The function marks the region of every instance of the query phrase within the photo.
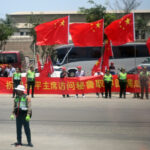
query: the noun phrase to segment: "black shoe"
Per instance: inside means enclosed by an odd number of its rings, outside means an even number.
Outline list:
[[[32,95],[32,98],[34,98],[34,95]]]
[[[15,147],[22,146],[22,143],[17,143],[19,142],[15,143],[14,142]]]
[[[66,96],[69,97],[69,95]]]
[[[32,143],[28,143],[29,148],[30,147],[33,147],[33,144]]]

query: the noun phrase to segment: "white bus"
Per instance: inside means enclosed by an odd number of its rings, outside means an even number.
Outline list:
[[[86,73],[86,75],[91,75],[91,70],[93,66],[102,54],[102,49],[105,49],[102,47],[74,47],[73,43],[68,45],[64,45],[57,48],[56,47],[58,61],[54,63],[57,65],[63,66],[62,65],[68,68],[74,68],[79,65],[81,65],[85,71]],[[116,68],[116,73],[118,69],[122,67],[126,69],[127,71],[135,66],[144,62],[149,58],[149,55],[147,47],[145,43],[130,43],[120,46],[114,46],[112,47],[113,53],[113,57],[109,59],[111,63],[113,61]]]

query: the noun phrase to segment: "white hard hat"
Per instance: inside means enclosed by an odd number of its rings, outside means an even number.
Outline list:
[[[25,87],[22,85],[18,85],[17,88],[14,89],[20,91],[25,91]]]

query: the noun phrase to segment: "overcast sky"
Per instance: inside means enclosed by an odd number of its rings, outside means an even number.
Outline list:
[[[77,11],[79,7],[88,7],[90,6],[89,3],[86,2],[89,0],[1,0],[0,7],[0,18],[4,18],[6,14],[8,14],[16,12],[25,12],[42,11]],[[150,10],[150,0],[139,0],[141,3],[141,5],[136,9],[141,10]],[[98,2],[104,6],[106,1],[110,1],[113,3],[115,0],[95,0],[95,2]]]

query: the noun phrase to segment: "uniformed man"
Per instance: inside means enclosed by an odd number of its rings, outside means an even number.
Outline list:
[[[14,100],[13,110],[11,116],[9,117],[13,120],[15,117],[13,116],[16,116],[16,122],[17,138],[17,143],[16,141],[15,146],[21,146],[22,144],[22,126],[24,126],[25,133],[27,138],[28,146],[33,147],[33,144],[31,142],[31,134],[30,130],[29,123],[31,116],[32,111],[31,108],[31,98],[30,98],[26,95],[24,94],[25,88],[23,85],[18,85],[17,88],[15,88],[17,96],[16,97]]]
[[[124,98],[126,98],[126,93],[127,79],[127,73],[126,73],[124,68],[122,68],[118,76],[119,83],[120,87],[120,97],[121,99],[123,94]]]
[[[35,74],[34,67],[30,67],[30,71],[29,69],[26,76],[27,80],[27,93],[29,96],[30,87],[32,87],[32,99],[34,97],[34,93],[35,79]]]
[[[106,70],[106,72],[103,79],[104,80],[105,90],[105,98],[107,98],[108,97],[108,93],[109,91],[109,98],[111,98],[111,93],[112,79],[112,74],[110,74],[109,70]]]
[[[150,98],[149,97],[148,94],[149,80],[150,75],[149,72],[148,72],[146,67],[143,67],[142,71],[140,73],[140,78],[141,92],[141,99],[143,99],[144,95],[144,88],[146,92],[146,99]]]
[[[12,97],[14,98],[16,93],[15,88],[20,84],[21,80],[21,74],[19,68],[16,68],[16,71],[13,75],[13,79],[12,77],[13,83],[13,96]]]

